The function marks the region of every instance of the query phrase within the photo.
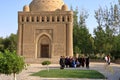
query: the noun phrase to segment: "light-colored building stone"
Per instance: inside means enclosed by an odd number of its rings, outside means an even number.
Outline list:
[[[18,50],[18,54],[24,56],[26,61],[26,62],[35,63],[40,63],[41,61],[48,60],[52,61],[54,63],[58,62],[60,56],[73,56],[73,35],[72,37],[73,31],[73,12],[68,10],[67,4],[66,6],[63,1],[64,0],[34,0],[28,5],[30,6],[25,5],[23,8],[23,11],[19,11],[18,14]]]

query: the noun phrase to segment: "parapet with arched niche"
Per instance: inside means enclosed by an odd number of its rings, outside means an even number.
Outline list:
[[[34,22],[37,23],[47,23],[45,22],[50,23],[54,23],[59,22],[57,23],[64,22],[72,22],[72,17],[73,19],[72,13],[73,15],[72,11],[69,11],[65,12],[61,11],[58,13],[57,11],[57,14],[53,14],[53,12],[50,12],[46,13],[45,11],[45,15],[43,11],[43,13],[33,13],[31,16],[31,13],[27,13],[23,14],[24,13],[18,13],[20,14],[19,17],[18,21],[21,23],[29,23],[27,22],[31,23],[29,22],[34,23]]]

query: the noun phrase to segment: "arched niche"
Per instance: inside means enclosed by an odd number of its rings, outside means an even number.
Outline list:
[[[37,58],[50,58],[51,56],[51,48],[52,50],[51,45],[51,40],[49,36],[45,34],[43,34],[38,38],[37,47]]]

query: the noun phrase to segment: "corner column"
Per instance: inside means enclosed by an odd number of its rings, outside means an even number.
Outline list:
[[[23,55],[22,50],[22,24],[18,24],[18,41],[17,54],[19,55]]]
[[[69,56],[73,56],[73,27],[72,23],[68,23],[66,24],[67,28],[67,54],[65,55]]]

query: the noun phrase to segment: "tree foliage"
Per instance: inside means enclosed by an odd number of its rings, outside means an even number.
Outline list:
[[[94,29],[94,39],[96,50],[95,48],[96,53],[102,53],[109,54],[114,52],[118,52],[119,55],[119,48],[120,50],[119,44],[120,44],[118,39],[119,37],[120,32],[119,34],[120,29],[119,31],[120,27],[120,15],[119,17],[120,13],[120,5],[118,4],[111,4],[110,8],[106,7],[102,8],[101,7],[97,10],[95,12],[95,18],[98,24],[97,28]]]
[[[17,55],[15,51],[13,52],[8,51],[10,50],[5,50],[4,53],[0,53],[0,73],[7,74],[8,75],[13,73],[17,73],[17,74],[22,71],[23,68],[24,70],[25,65],[24,58]]]
[[[78,16],[78,11],[76,11],[77,9],[74,11],[74,20],[73,24],[74,22],[73,36],[73,42],[74,46],[73,44],[74,48],[73,46],[75,55],[77,53],[81,53],[85,54],[92,53],[93,49],[93,44],[92,46],[93,42],[92,44],[93,40],[93,39],[90,33],[89,32],[89,31],[86,26],[86,19],[88,18],[88,14],[87,11],[83,10],[80,12],[79,21],[78,23],[78,18],[77,14]]]
[[[7,49],[11,51],[12,53],[15,49],[16,52],[17,46],[17,35],[16,34],[12,34],[8,37],[4,38],[0,38],[0,51],[4,52],[5,49]]]
[[[20,56],[17,55],[15,51],[13,52],[8,51],[10,50],[5,50],[4,53],[0,52],[0,73],[4,74],[9,75],[13,73],[13,74],[17,74],[21,72],[25,67],[25,65],[24,58]]]
[[[49,61],[44,61],[40,64],[45,65],[50,65],[52,63]]]

